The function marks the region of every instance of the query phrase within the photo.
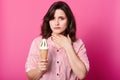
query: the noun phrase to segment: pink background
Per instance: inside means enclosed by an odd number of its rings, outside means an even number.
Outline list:
[[[86,46],[90,63],[90,70],[87,76],[86,80],[120,80],[120,1],[118,0],[65,0],[70,6],[75,16],[77,24],[77,36],[78,38],[82,38]],[[26,57],[27,57],[30,46],[31,43],[33,39],[39,35],[40,31],[40,26],[42,22],[41,22],[43,17],[47,11],[49,7],[55,0],[25,0],[0,0],[0,80],[25,80],[27,79],[24,66],[25,66]]]

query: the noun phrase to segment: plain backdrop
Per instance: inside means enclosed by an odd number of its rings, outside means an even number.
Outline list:
[[[84,42],[87,49],[87,53],[89,58],[90,64],[90,70],[86,78],[86,80],[120,80],[120,1],[118,0],[63,0],[68,3],[72,10],[76,19],[77,25],[77,38],[81,38]],[[40,26],[42,22],[43,17],[52,3],[58,0],[0,0],[0,80],[27,80],[27,77],[25,71],[25,64],[26,60],[32,40],[40,34]]]

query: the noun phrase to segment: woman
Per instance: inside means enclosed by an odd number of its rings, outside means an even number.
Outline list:
[[[54,3],[53,3],[44,17],[43,22],[41,29],[41,35],[33,40],[28,57],[26,63],[26,71],[29,79],[32,80],[76,80],[80,79],[81,80],[85,78],[86,74],[89,70],[89,63],[88,58],[86,53],[86,49],[81,39],[76,39],[76,25],[74,17],[72,12],[70,8],[65,2],[59,1]],[[43,60],[40,58],[39,51],[39,47],[38,49],[39,44],[43,38],[47,39],[48,47],[49,47],[48,52],[48,58],[47,60]]]

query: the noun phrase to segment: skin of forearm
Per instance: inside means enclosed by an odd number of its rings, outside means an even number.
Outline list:
[[[38,69],[34,69],[30,70],[28,73],[27,71],[27,75],[29,79],[30,80],[38,80],[42,77],[43,73],[42,72],[37,70]]]
[[[80,79],[84,79],[87,71],[86,70],[85,65],[84,64],[76,54],[72,46],[73,45],[69,45],[69,46],[65,48],[68,58],[70,64],[73,71],[78,77]]]

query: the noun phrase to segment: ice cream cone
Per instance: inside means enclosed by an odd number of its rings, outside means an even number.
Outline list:
[[[48,50],[40,50],[40,55],[42,60],[47,60]]]
[[[42,60],[47,60],[48,52],[48,45],[46,39],[42,39],[42,42],[40,44],[40,51],[39,49],[40,56]]]

